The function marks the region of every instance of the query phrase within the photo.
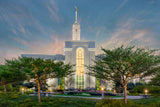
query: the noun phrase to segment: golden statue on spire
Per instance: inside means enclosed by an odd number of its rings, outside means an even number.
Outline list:
[[[77,7],[75,5],[75,23],[77,23]]]

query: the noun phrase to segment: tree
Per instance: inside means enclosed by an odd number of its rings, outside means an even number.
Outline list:
[[[160,86],[160,75],[158,73],[156,76],[152,78],[150,82],[147,84],[154,86]]]
[[[29,88],[31,88],[35,87],[35,86],[34,82],[30,82],[22,84],[22,86]]]
[[[74,84],[74,78],[72,76],[68,76],[66,80],[65,79],[64,83],[66,87],[66,89],[67,89],[71,88]]]
[[[129,82],[127,85],[127,90],[132,90],[135,86],[136,85],[132,82]]]
[[[1,65],[0,68],[0,85],[3,85],[5,94],[7,94],[7,89],[6,88],[7,84],[13,83],[25,80],[26,79],[25,74],[25,73],[19,71],[13,67],[9,66],[7,62],[6,65]]]
[[[96,83],[97,81],[96,86],[96,87],[99,92],[100,88],[100,79],[98,77]]]
[[[36,85],[37,83],[38,91],[38,101],[41,102],[40,93],[41,88],[41,84],[45,83],[46,80],[50,78],[59,78],[64,77],[72,73],[73,72],[72,67],[72,65],[68,64],[65,65],[63,62],[55,62],[54,60],[50,60],[50,59],[45,60],[38,58],[37,59],[31,58],[23,57],[18,59],[19,64],[20,65],[16,67],[19,67],[20,66],[19,70],[22,71],[24,71],[30,78],[35,80]],[[17,61],[16,59],[15,61]]]
[[[123,87],[119,80],[115,79],[113,82],[114,86],[114,90],[115,89],[117,93],[122,93],[123,91]]]
[[[124,92],[124,100],[126,104],[127,102],[127,85],[129,81],[137,78],[137,74],[138,75],[139,75],[138,77],[143,78],[143,77],[151,75],[156,69],[157,71],[158,64],[160,63],[160,59],[159,57],[154,55],[155,50],[151,50],[147,49],[148,50],[141,48],[136,48],[133,46],[126,47],[122,46],[111,50],[109,50],[102,48],[104,54],[100,56],[99,60],[95,61],[95,65],[93,66],[89,66],[90,71],[92,71],[92,75],[97,76],[95,77],[100,78],[108,80],[118,80],[122,84]]]

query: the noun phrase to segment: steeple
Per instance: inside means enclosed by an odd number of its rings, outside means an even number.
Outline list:
[[[80,40],[80,24],[78,24],[77,19],[77,7],[75,7],[75,22],[72,27],[72,40]]]
[[[75,7],[75,23],[77,23],[77,7]]]

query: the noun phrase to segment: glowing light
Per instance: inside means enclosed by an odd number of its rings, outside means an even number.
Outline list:
[[[144,91],[147,96],[148,90],[149,89],[145,89]]]
[[[22,92],[22,96],[24,93],[24,88],[21,88]]]
[[[102,88],[102,92],[104,90],[103,86]]]

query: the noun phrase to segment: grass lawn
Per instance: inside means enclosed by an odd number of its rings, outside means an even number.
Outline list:
[[[58,96],[75,96],[88,97],[101,97],[103,96],[99,96],[89,95],[80,95],[82,94],[78,95],[68,95],[60,94],[55,95]],[[105,96],[106,98],[109,97],[123,97],[121,96]]]
[[[14,107],[18,106],[23,107],[31,107],[33,106],[40,107],[38,106],[43,107],[94,107],[95,104],[101,100],[82,98],[68,97],[41,97],[41,102],[43,103],[38,104],[38,101],[37,96],[30,96],[24,95],[22,96],[17,97],[19,98],[13,97],[8,97],[0,96],[0,107]]]
[[[64,97],[58,96],[50,97],[46,97],[42,96],[41,99],[42,103],[38,103],[38,101],[37,96],[19,95],[12,95],[8,96],[0,96],[0,107],[30,107],[34,106],[35,107],[95,107],[96,103],[101,102],[101,100],[97,99],[82,98],[74,97]],[[160,97],[154,97],[150,99],[144,99],[134,100],[130,100],[137,105],[139,104],[143,104],[144,106],[144,107],[148,105],[152,105],[150,104],[160,102]]]
[[[152,103],[156,103],[159,102],[160,104],[160,96],[158,97],[153,97],[149,99],[136,99],[132,100],[134,103],[139,104],[143,104],[147,105]]]

